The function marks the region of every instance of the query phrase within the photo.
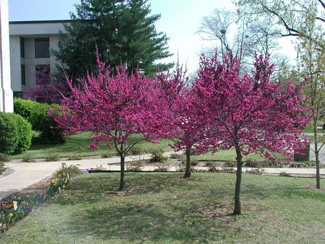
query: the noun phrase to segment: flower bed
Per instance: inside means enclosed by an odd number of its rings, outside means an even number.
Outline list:
[[[38,206],[53,196],[58,192],[65,189],[70,181],[70,177],[68,171],[71,167],[64,167],[48,182],[48,186],[40,193],[28,194],[22,194],[20,193],[10,196],[0,203],[0,233],[5,232],[8,228],[16,223],[25,217],[31,212]]]
[[[23,200],[19,197],[18,197],[14,200],[3,202],[1,203],[0,208],[0,231],[3,232],[9,228],[9,227],[17,222],[26,216],[30,212],[32,211],[32,207],[30,205],[27,201]]]

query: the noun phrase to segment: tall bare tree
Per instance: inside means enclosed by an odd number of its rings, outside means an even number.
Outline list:
[[[297,60],[298,65],[297,70],[301,78],[308,77],[305,88],[305,93],[309,98],[309,106],[314,107],[314,116],[312,120],[313,135],[311,139],[314,144],[313,150],[315,154],[316,162],[316,185],[319,190],[320,184],[319,165],[320,167],[319,154],[321,149],[324,145],[325,139],[323,134],[317,129],[325,123],[324,119],[325,113],[325,80],[324,76],[325,60],[325,40],[324,36],[325,32],[324,27],[325,19],[324,15],[325,5],[324,1],[320,0],[279,0],[275,1],[259,0],[237,0],[236,3],[239,12],[256,19],[266,19],[270,22],[276,23],[280,28],[279,34],[283,37],[291,36],[296,38],[296,47],[298,55]]]
[[[252,66],[255,59],[255,52],[262,54],[266,56],[270,54],[275,57],[270,61],[273,63],[279,63],[279,56],[274,55],[279,46],[277,40],[278,37],[280,37],[278,28],[276,27],[274,23],[270,23],[266,20],[257,22],[252,21],[248,16],[240,14],[240,12],[236,12],[224,9],[215,9],[210,16],[206,16],[202,20],[200,28],[198,32],[204,40],[209,40],[216,41],[216,46],[214,50],[208,50],[214,57],[215,51],[221,54],[220,58],[231,52],[230,57],[232,61],[236,57],[240,58],[241,68],[241,72],[246,72],[253,67]]]

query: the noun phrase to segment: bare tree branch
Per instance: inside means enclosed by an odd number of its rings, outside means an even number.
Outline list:
[[[325,19],[320,17],[316,17],[316,19],[321,21],[324,22],[325,22]]]
[[[322,6],[325,10],[325,4],[322,0],[318,0],[318,1]]]
[[[262,2],[260,2],[261,5],[265,10],[274,15],[281,21],[288,32],[288,34],[281,34],[283,37],[288,36],[300,36],[307,39],[311,41],[322,48],[323,49],[325,49],[325,45],[318,40],[313,39],[311,36],[305,34],[304,32],[292,27],[291,28],[282,16],[281,16],[276,12],[271,9]],[[319,19],[322,21],[323,21],[321,18]],[[322,1],[320,2],[324,4]]]
[[[264,6],[263,2],[261,2],[262,7],[268,11],[269,12],[278,17],[283,24],[287,30],[288,32],[289,30],[289,34],[294,34],[290,32],[293,32],[299,34],[299,31],[293,28],[289,27],[289,26],[286,21],[285,21],[283,17],[282,17],[276,12],[272,10],[265,5]]]

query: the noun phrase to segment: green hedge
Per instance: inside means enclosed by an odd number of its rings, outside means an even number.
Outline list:
[[[30,116],[30,119],[33,129],[40,132],[39,142],[44,143],[44,142],[57,143],[63,143],[65,142],[65,138],[63,134],[62,135],[63,130],[59,129],[56,129],[57,125],[53,117],[49,116],[49,114],[50,108],[54,108],[54,112],[58,112],[58,105],[56,104],[49,105],[44,103],[38,103],[33,109]]]
[[[15,118],[17,127],[18,135],[18,143],[15,150],[14,149],[14,154],[19,154],[29,149],[31,145],[32,137],[32,128],[31,123],[28,122],[27,119],[26,119],[21,116],[17,114],[13,114],[11,115]]]
[[[32,135],[32,127],[30,123],[20,115],[11,113],[0,113],[0,153],[9,154],[19,154],[29,149],[31,145]]]
[[[14,98],[14,111],[15,113],[20,115],[24,118],[28,120],[30,123],[30,116],[34,106],[37,105],[38,105],[38,103],[34,101],[22,99],[20,98]]]
[[[34,101],[17,98],[14,99],[14,109],[15,113],[20,115],[26,119],[31,123],[33,130],[40,132],[40,136],[33,142],[42,143],[65,143],[65,138],[62,134],[62,130],[54,128],[57,127],[57,124],[52,117],[48,115],[50,108],[54,108],[55,111],[58,112],[58,104],[54,104],[50,105],[45,103],[39,103]]]
[[[0,153],[9,154],[13,154],[18,144],[19,138],[17,127],[17,123],[14,117],[10,113],[6,113],[0,112]]]

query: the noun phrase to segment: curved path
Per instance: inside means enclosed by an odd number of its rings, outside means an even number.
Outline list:
[[[50,177],[58,170],[62,167],[62,163],[66,163],[68,165],[77,165],[79,168],[84,170],[92,168],[102,168],[115,170],[119,170],[119,165],[111,165],[114,164],[119,163],[119,157],[115,157],[111,158],[98,158],[92,159],[74,160],[76,161],[68,160],[52,162],[37,162],[33,163],[19,162],[9,162],[5,163],[5,167],[9,169],[12,173],[4,176],[0,176],[0,200],[4,198],[9,195],[19,191],[44,179]],[[131,156],[126,158],[126,161],[131,161],[138,160],[140,156]],[[145,159],[150,158],[150,153],[145,155],[141,155],[141,158]]]
[[[38,162],[34,163],[18,162],[9,162],[4,164],[12,173],[4,176],[0,176],[0,200],[6,197],[53,175],[56,171],[60,169],[63,163],[70,165],[77,165],[80,169],[85,170],[92,168],[101,168],[111,170],[119,170],[119,157],[115,157],[111,158],[103,158],[87,159],[72,161],[68,160],[53,162]],[[284,172],[294,176],[315,176],[315,169],[311,168],[264,168],[264,174],[277,175]],[[152,156],[149,154],[138,156],[130,156],[126,158],[126,161],[133,161],[141,159],[148,159]],[[150,171],[154,170],[155,166],[146,166],[142,168],[145,171]],[[322,177],[325,177],[325,167],[321,171]],[[171,167],[169,171],[176,171],[176,167]],[[174,152],[169,152],[164,154],[167,156]],[[244,168],[243,171],[248,170],[253,170],[250,168]],[[196,167],[198,168],[205,169],[205,167]]]

